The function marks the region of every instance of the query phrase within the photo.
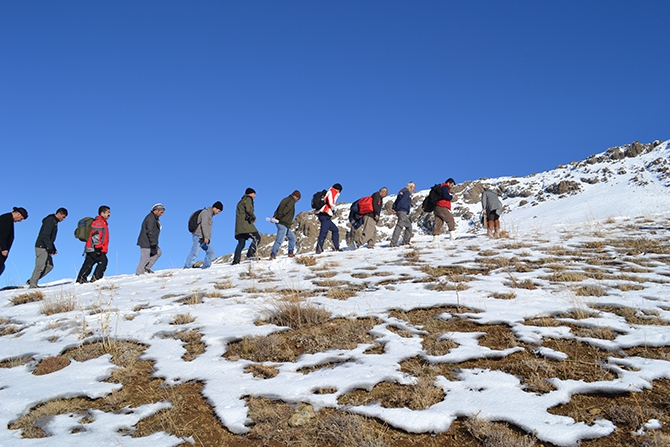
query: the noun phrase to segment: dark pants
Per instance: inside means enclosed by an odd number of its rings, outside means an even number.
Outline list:
[[[81,269],[77,277],[77,282],[86,282],[89,275],[94,265],[97,264],[92,279],[93,281],[101,279],[104,275],[108,263],[108,259],[106,253],[91,252],[93,253],[86,253],[86,257]]]
[[[323,252],[323,245],[327,236],[329,231],[332,232],[332,240],[335,250],[339,251],[339,231],[336,225],[332,221],[331,216],[326,213],[319,213],[318,218],[321,223],[320,231],[317,242],[316,249],[317,254]]]
[[[0,274],[1,276],[5,269],[5,262],[7,258],[7,257],[1,254],[0,255]]]
[[[233,263],[239,263],[241,259],[241,255],[246,243],[247,239],[251,238],[252,242],[247,252],[247,258],[251,258],[255,256],[257,246],[260,241],[260,236],[258,232],[251,233],[246,233],[240,234],[235,237],[238,241],[234,254]]]

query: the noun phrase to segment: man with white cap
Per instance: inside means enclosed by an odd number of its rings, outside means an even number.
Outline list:
[[[154,273],[151,269],[162,253],[158,245],[160,232],[162,227],[158,219],[164,214],[165,208],[160,202],[152,206],[151,212],[147,215],[143,221],[137,243],[140,248],[140,261],[136,270],[136,275],[140,275],[144,273]]]

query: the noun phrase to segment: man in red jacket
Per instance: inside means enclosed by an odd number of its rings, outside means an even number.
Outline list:
[[[91,282],[101,279],[104,275],[108,262],[107,256],[109,243],[109,233],[107,221],[111,214],[110,208],[104,205],[99,207],[98,214],[91,226],[91,232],[85,246],[85,251],[86,257],[81,269],[77,277],[77,283],[84,283],[88,282],[88,276],[91,272],[94,264],[96,267],[91,278]]]

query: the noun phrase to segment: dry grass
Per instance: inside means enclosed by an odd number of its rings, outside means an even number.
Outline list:
[[[40,301],[39,308],[40,306],[40,313],[47,315],[51,315],[59,313],[69,312],[75,309],[77,304],[77,300],[75,294],[62,294],[55,297]]]
[[[310,326],[322,324],[330,318],[330,312],[322,308],[320,308],[308,303],[287,301],[282,300],[280,301],[275,301],[267,319],[268,322],[279,326],[286,326],[295,329],[299,329]]]
[[[41,291],[32,291],[30,292],[24,293],[17,295],[13,297],[8,300],[14,305],[19,305],[33,302],[42,301],[46,295]]]
[[[482,447],[531,447],[537,444],[535,439],[529,436],[520,434],[509,428],[506,424],[500,423],[493,423],[487,420],[478,418],[476,415],[466,420],[465,425],[472,436],[481,442]]]
[[[338,399],[338,403],[342,405],[366,405],[375,402],[379,402],[383,407],[390,408],[408,408],[414,410],[423,410],[444,400],[444,393],[442,389],[434,385],[434,380],[429,377],[419,377],[414,385],[401,385],[394,383],[384,382],[377,384],[371,391],[362,390],[358,390],[345,394]]]
[[[607,295],[607,289],[603,287],[595,285],[582,285],[575,289],[574,288],[574,293],[579,296],[592,296],[599,297]]]
[[[304,256],[299,256],[295,258],[296,263],[301,264],[305,266],[313,266],[317,264],[317,259],[315,256],[311,255],[302,255]]]
[[[218,290],[224,290],[233,288],[234,286],[233,282],[229,279],[224,279],[226,280],[219,281],[215,283],[214,284],[214,288]]]
[[[174,315],[171,319],[170,325],[182,325],[191,323],[195,321],[195,317],[194,317],[189,313],[185,313],[187,314],[182,314]]]
[[[516,298],[516,292],[512,291],[510,292],[495,292],[489,295],[489,297],[493,298],[498,299],[510,300]]]
[[[70,364],[70,360],[62,356],[53,356],[44,359],[39,362],[33,372],[34,375],[44,375],[52,373],[60,370],[66,367]]]

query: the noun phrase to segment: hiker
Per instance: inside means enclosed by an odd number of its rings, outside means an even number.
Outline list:
[[[332,218],[334,215],[334,206],[342,190],[341,184],[335,183],[326,193],[323,199],[325,204],[315,212],[321,224],[315,252],[319,254],[323,252],[323,245],[327,236],[329,231],[332,233],[332,240],[335,251],[340,251],[339,244],[339,231],[336,225],[332,222]]]
[[[159,219],[165,212],[165,208],[160,202],[152,206],[150,213],[144,219],[141,225],[141,229],[138,237],[137,244],[140,248],[140,260],[136,270],[136,275],[140,275],[144,273],[154,273],[151,268],[162,254],[162,252],[158,245],[160,232],[162,228]]]
[[[275,223],[277,227],[277,232],[276,239],[271,251],[270,260],[274,260],[285,238],[288,238],[288,258],[294,257],[295,243],[296,239],[294,234],[290,228],[293,222],[295,211],[295,203],[300,200],[301,196],[300,191],[296,190],[290,195],[283,199],[275,211],[271,221]]]
[[[412,196],[416,187],[415,183],[410,181],[406,186],[399,191],[392,207],[392,211],[397,217],[397,222],[391,238],[390,247],[397,247],[401,233],[403,237],[403,245],[409,245],[413,235],[411,218],[409,216],[411,210],[412,200]]]
[[[197,213],[195,229],[192,232],[192,248],[185,262],[184,268],[186,269],[194,267],[194,262],[201,248],[205,252],[205,257],[201,268],[204,269],[210,268],[214,254],[214,250],[211,245],[211,241],[213,221],[213,216],[219,214],[223,209],[223,205],[219,200],[210,207],[205,208]]]
[[[36,257],[34,270],[31,277],[27,282],[30,288],[37,288],[39,280],[48,274],[54,267],[52,256],[57,254],[57,250],[55,244],[58,228],[58,223],[64,221],[68,214],[67,209],[60,207],[55,214],[50,214],[44,218],[35,243],[35,253]]]
[[[373,249],[376,242],[376,227],[382,210],[383,200],[388,194],[388,188],[382,187],[380,190],[372,194],[369,200],[364,200],[369,198],[367,197],[359,199],[359,213],[363,220],[361,227],[356,233],[356,237],[354,241],[356,248],[360,247],[367,243],[367,249]],[[368,205],[363,202],[370,202]]]
[[[256,191],[252,188],[247,188],[244,194],[237,205],[236,211],[235,232],[235,238],[238,242],[236,246],[232,263],[234,265],[239,264],[241,260],[241,255],[246,243],[247,239],[252,239],[252,241],[246,255],[248,260],[252,258],[256,255],[257,246],[260,242],[260,235],[254,224],[257,220],[254,211],[254,200],[256,196]]]
[[[453,178],[449,178],[445,182],[441,184],[441,189],[442,197],[436,204],[434,212],[435,220],[433,231],[433,242],[438,241],[442,228],[445,223],[447,224],[451,241],[456,239],[454,231],[455,229],[455,222],[451,210],[451,202],[456,200],[456,196],[451,194],[451,190],[455,185]]]
[[[108,264],[108,260],[107,256],[109,243],[109,233],[107,221],[111,215],[110,207],[104,205],[99,207],[98,211],[98,215],[93,221],[91,225],[91,230],[87,239],[85,247],[85,253],[86,257],[77,277],[76,282],[82,284],[88,282],[88,275],[92,272],[93,265],[97,265],[89,282],[94,282],[102,278]]]
[[[499,237],[500,233],[500,223],[499,219],[502,212],[503,207],[498,195],[489,189],[485,189],[481,195],[482,213],[483,223],[487,230],[487,237]]]
[[[24,207],[13,207],[13,211],[11,212],[0,215],[0,274],[1,276],[5,269],[5,263],[14,240],[14,222],[20,222],[28,218],[28,214]]]

